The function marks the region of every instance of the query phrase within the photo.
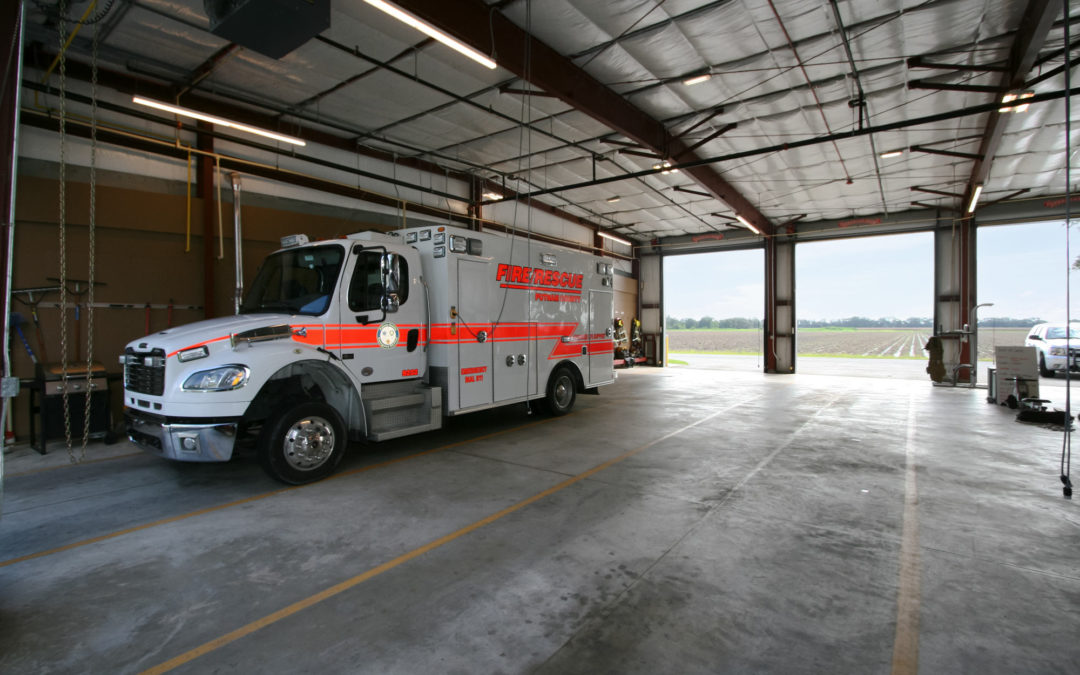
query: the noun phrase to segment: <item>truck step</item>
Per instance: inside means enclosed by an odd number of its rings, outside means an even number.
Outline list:
[[[365,406],[373,413],[375,413],[397,409],[417,406],[423,404],[427,397],[421,393],[402,395],[370,400],[365,400]]]
[[[442,424],[442,408],[441,389],[421,384],[413,384],[406,389],[400,386],[371,387],[363,400],[367,423],[367,439],[374,441],[381,441],[440,428]]]
[[[423,432],[438,429],[442,425],[435,423],[431,423],[405,427],[401,427],[389,430],[381,431],[373,431],[368,434],[368,439],[378,442],[388,440],[399,437]]]

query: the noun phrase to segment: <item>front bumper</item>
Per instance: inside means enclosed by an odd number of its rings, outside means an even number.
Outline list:
[[[237,433],[239,419],[219,419],[203,422],[198,420],[182,423],[170,422],[168,418],[135,411],[127,408],[124,414],[128,438],[139,447],[151,453],[171,460],[193,462],[225,462],[232,458]]]
[[[1050,355],[1046,354],[1044,358],[1047,369],[1057,372],[1063,372],[1068,368],[1073,371],[1080,371],[1080,356],[1075,355],[1071,357]]]

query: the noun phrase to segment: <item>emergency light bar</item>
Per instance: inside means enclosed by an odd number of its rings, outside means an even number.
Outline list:
[[[281,248],[288,248],[305,245],[309,243],[309,239],[307,235],[303,234],[292,234],[281,237],[280,242]]]

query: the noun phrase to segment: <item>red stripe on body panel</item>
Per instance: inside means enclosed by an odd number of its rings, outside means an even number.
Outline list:
[[[175,355],[182,351],[185,351],[216,342],[229,339],[229,336],[222,336],[190,345],[174,351],[168,354],[167,358]]]

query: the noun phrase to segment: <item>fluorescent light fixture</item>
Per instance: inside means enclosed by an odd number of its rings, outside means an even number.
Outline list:
[[[705,73],[687,79],[683,81],[683,84],[687,86],[691,86],[705,82],[711,79],[711,73]]]
[[[621,197],[619,196],[611,196],[613,197],[609,197],[606,201],[608,203],[615,203],[620,201]]]
[[[761,231],[743,216],[739,214],[736,214],[736,218],[739,222],[752,231],[756,234],[761,235]]]
[[[669,168],[673,165],[669,160],[665,160],[661,163],[655,164],[651,167],[655,170],[661,170],[660,172],[663,176],[671,173],[678,173],[680,169],[674,168]]]
[[[490,69],[494,69],[497,64],[490,58],[447,34],[411,13],[383,0],[364,0],[370,5],[392,16],[402,22],[416,29],[456,51]]]
[[[880,154],[880,158],[885,159],[891,158],[898,157],[903,155],[903,150],[898,149],[896,150],[888,151]]]
[[[137,104],[154,108],[180,116],[204,121],[221,126],[300,146],[306,146],[305,141],[295,137],[285,135],[196,111],[137,96],[132,101]]]
[[[983,185],[977,185],[974,190],[972,196],[970,203],[967,209],[967,212],[970,213],[974,211],[978,200],[983,190]]]
[[[1021,93],[1008,93],[1002,96],[1002,103],[1008,103],[1019,100],[1030,98],[1034,96],[1034,92],[1029,91]],[[999,109],[999,113],[1022,113],[1027,111],[1029,104],[1025,103],[1014,106],[1003,107]]]
[[[602,237],[627,246],[633,246],[632,242],[601,230],[597,230],[597,234]]]
[[[493,201],[499,201],[505,197],[501,194],[493,192],[483,192],[482,197],[488,200]]]

